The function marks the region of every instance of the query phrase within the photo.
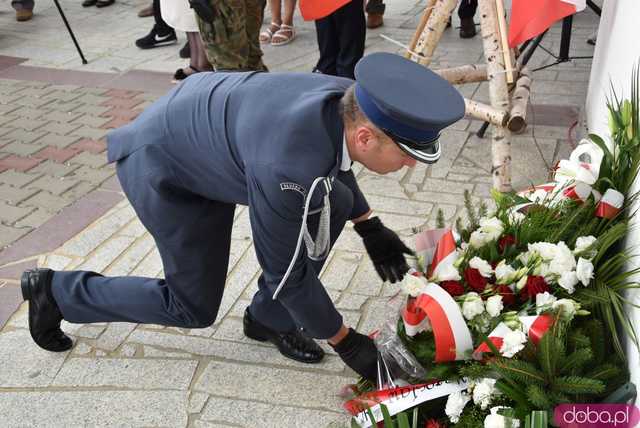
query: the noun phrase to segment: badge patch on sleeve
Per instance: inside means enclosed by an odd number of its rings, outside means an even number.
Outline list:
[[[302,198],[306,197],[306,189],[302,186],[296,183],[290,182],[283,182],[279,184],[282,191],[286,191],[288,190],[295,191],[299,193],[304,197]]]

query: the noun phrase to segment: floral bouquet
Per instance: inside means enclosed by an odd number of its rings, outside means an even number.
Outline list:
[[[610,145],[594,134],[581,142],[569,159],[558,162],[553,182],[512,194],[493,193],[496,208],[491,212],[482,204],[476,209],[466,193],[467,226],[459,219],[454,230],[428,231],[417,239],[418,262],[415,271],[405,277],[388,321],[375,340],[381,355],[378,384],[359,383],[356,397],[344,405],[354,416],[352,426],[371,426],[384,420],[385,426],[414,427],[468,427],[547,426],[557,405],[568,403],[624,402],[635,394],[635,387],[628,383],[627,363],[622,344],[623,333],[638,346],[638,338],[624,309],[626,290],[640,287],[632,278],[640,269],[629,268],[626,263],[633,257],[620,248],[629,226],[630,206],[636,195],[629,193],[640,167],[640,150],[638,76],[634,71],[631,100],[619,101],[615,95],[609,103],[611,139]]]

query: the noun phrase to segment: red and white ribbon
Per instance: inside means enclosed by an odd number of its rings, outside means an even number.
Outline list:
[[[416,306],[416,300],[411,297],[402,311],[402,317],[406,334],[411,337],[412,337],[425,330],[430,329],[430,323],[425,312],[423,310]]]
[[[452,230],[448,229],[442,236],[438,242],[433,258],[429,267],[428,274],[428,278],[436,278],[440,280],[445,280],[454,279],[445,276],[445,272],[447,271],[451,272],[452,267],[457,272],[453,265],[458,256],[455,237]]]
[[[433,331],[436,351],[435,362],[462,360],[469,357],[469,353],[473,348],[472,337],[459,306],[452,296],[437,284],[429,283],[425,288],[423,293],[416,298],[414,305],[425,313],[429,320]]]
[[[519,318],[523,325],[523,329],[528,338],[536,345],[537,345],[542,337],[553,324],[553,317],[549,313],[536,316],[524,316]],[[505,335],[513,330],[502,321],[489,335],[488,339],[493,343],[498,350],[502,347]],[[474,350],[473,354],[474,358],[479,359],[481,358],[483,353],[491,351],[489,347],[486,343],[483,343]]]
[[[604,194],[598,205],[597,204],[595,215],[602,218],[612,219],[619,213],[622,208],[624,201],[624,195],[616,190],[611,188],[610,187]]]

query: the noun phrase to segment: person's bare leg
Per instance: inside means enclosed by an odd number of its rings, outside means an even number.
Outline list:
[[[212,71],[213,69],[212,65],[208,61],[202,40],[199,32],[188,32],[187,35],[188,39],[191,49],[191,57],[190,66],[200,71]]]
[[[281,23],[292,26],[293,24],[293,16],[295,11],[296,1],[297,0],[283,0],[284,2],[284,13],[282,17],[282,21]]]

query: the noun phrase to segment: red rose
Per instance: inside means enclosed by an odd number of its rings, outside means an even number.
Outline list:
[[[439,421],[435,419],[431,419],[427,420],[424,428],[446,428],[446,425],[443,424]]]
[[[542,276],[529,276],[526,283],[525,287],[521,291],[521,299],[524,301],[528,299],[535,300],[537,294],[546,292],[550,291],[549,287]]]
[[[465,280],[471,289],[472,288],[475,292],[481,293],[484,291],[487,284],[487,278],[483,277],[480,273],[478,269],[472,268],[467,268],[464,272],[464,276]]]
[[[503,254],[507,246],[515,245],[517,241],[513,235],[505,235],[499,239],[498,244],[500,252]]]
[[[465,290],[463,286],[460,282],[452,280],[448,280],[450,281],[444,281],[439,284],[440,286],[452,296],[454,297],[459,296],[465,293]]]
[[[496,285],[494,288],[494,292],[498,293],[497,294],[502,296],[505,306],[511,305],[515,303],[516,301],[515,295],[514,293],[509,286],[505,285]]]

